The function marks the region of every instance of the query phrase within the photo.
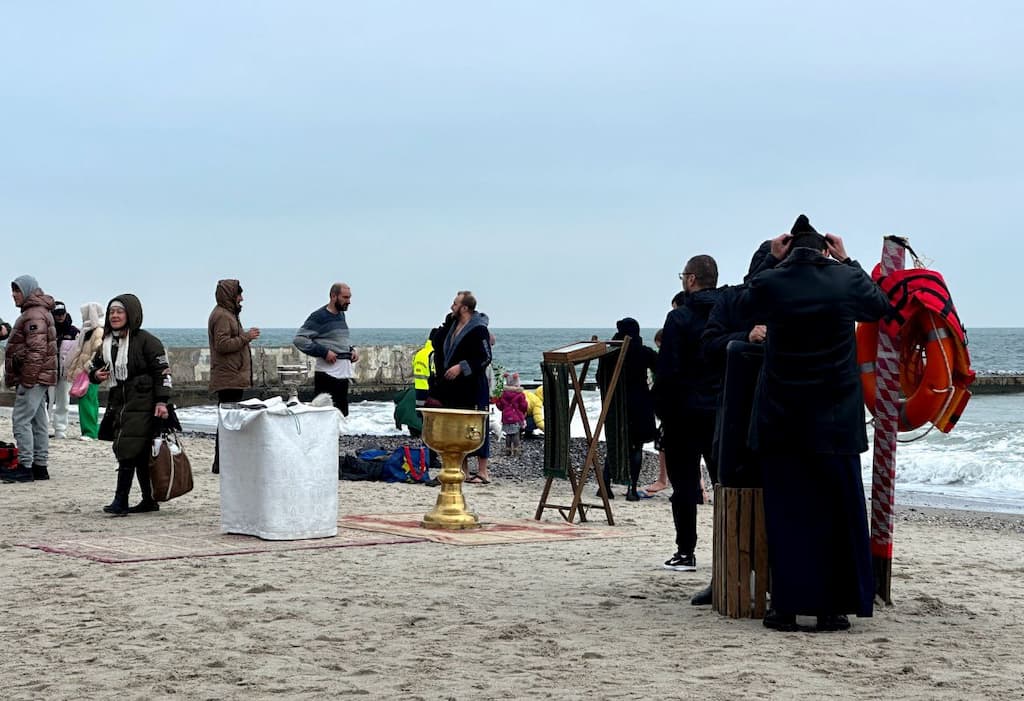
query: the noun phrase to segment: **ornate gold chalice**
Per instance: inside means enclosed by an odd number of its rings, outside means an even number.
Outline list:
[[[423,517],[423,527],[452,530],[476,528],[480,527],[479,518],[475,513],[467,511],[462,489],[463,478],[462,465],[466,455],[478,449],[485,440],[489,415],[487,411],[434,408],[422,408],[423,423],[422,436],[425,444],[442,455],[442,468],[438,477],[441,487],[434,509]]]

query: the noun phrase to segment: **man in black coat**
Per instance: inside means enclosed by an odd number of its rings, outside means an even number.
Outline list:
[[[436,376],[432,378],[427,404],[459,409],[489,410],[489,390],[486,371],[492,359],[488,316],[475,310],[478,302],[470,290],[463,290],[456,294],[444,323],[432,331],[430,337],[435,349]],[[471,483],[488,484],[490,480],[488,465],[490,438],[488,429],[482,447],[470,455],[478,458],[478,471],[468,476]]]
[[[724,407],[722,403],[725,392],[727,362],[727,349],[732,340],[747,344],[762,344],[765,338],[767,328],[755,319],[743,314],[739,307],[739,300],[746,288],[745,283],[760,272],[774,267],[779,261],[771,255],[771,241],[764,241],[753,255],[743,285],[719,287],[719,296],[710,313],[701,338],[703,356],[710,369],[723,379],[716,402],[716,425],[712,450],[713,458],[717,468],[716,483],[724,479],[722,473],[729,465],[721,460],[723,455],[722,444],[725,440],[731,442],[727,447],[736,446],[728,453],[734,455],[746,455],[746,430],[729,432],[723,435]],[[712,605],[712,585],[706,587],[691,598],[692,605]],[[753,383],[743,388],[752,394]]]
[[[676,553],[663,565],[668,569],[679,571],[696,571],[695,557],[697,505],[703,502],[700,465],[702,455],[712,477],[716,473],[711,449],[714,430],[716,403],[721,378],[707,363],[701,351],[701,336],[709,314],[718,296],[717,284],[718,276],[717,264],[711,256],[701,255],[690,258],[680,276],[685,294],[682,305],[670,311],[665,320],[653,391],[656,412],[662,423],[663,437],[662,442],[669,480],[673,488],[671,500],[676,536]]]
[[[783,262],[751,279],[739,302],[741,312],[766,323],[765,358],[755,397],[749,440],[762,465],[769,558],[772,574],[772,606],[763,623],[772,629],[793,630],[796,615],[817,615],[819,631],[849,628],[846,614],[872,615],[873,585],[864,494],[858,455],[867,449],[864,408],[856,358],[855,321],[878,321],[889,309],[888,299],[856,262],[847,256],[841,237],[831,234],[821,236],[801,214],[791,231],[772,240],[772,255]]]

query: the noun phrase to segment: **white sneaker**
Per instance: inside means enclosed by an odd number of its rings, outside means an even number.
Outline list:
[[[88,436],[84,435],[80,436],[79,440],[89,442],[96,440]]]
[[[66,433],[62,431],[59,431],[54,434],[54,438],[59,439],[66,439]]]

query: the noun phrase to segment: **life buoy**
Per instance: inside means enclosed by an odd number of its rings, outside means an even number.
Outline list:
[[[900,328],[900,340],[899,383],[904,399],[900,400],[898,430],[910,431],[931,422],[943,432],[949,432],[958,420],[970,396],[965,384],[958,382],[957,361],[967,354],[957,334],[948,325],[942,315],[916,304]],[[864,403],[870,412],[875,416],[876,388],[876,362],[879,328],[877,323],[860,323],[857,328],[857,361],[860,368]]]

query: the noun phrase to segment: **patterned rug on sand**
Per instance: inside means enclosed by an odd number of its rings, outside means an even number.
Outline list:
[[[547,541],[611,538],[635,535],[628,530],[616,527],[590,525],[580,526],[561,521],[557,522],[538,521],[530,519],[481,519],[481,528],[461,530],[426,529],[420,526],[424,514],[375,514],[343,516],[338,523],[343,527],[418,538],[451,545],[484,545]]]
[[[42,541],[18,543],[22,547],[112,564],[165,560],[181,558],[238,555],[283,551],[397,544],[424,542],[424,537],[375,533],[362,529],[339,528],[337,536],[325,538],[301,540],[263,540],[254,536],[219,533],[200,527],[170,531],[146,533],[133,531],[131,535],[96,534],[91,536],[79,534],[57,534]]]

